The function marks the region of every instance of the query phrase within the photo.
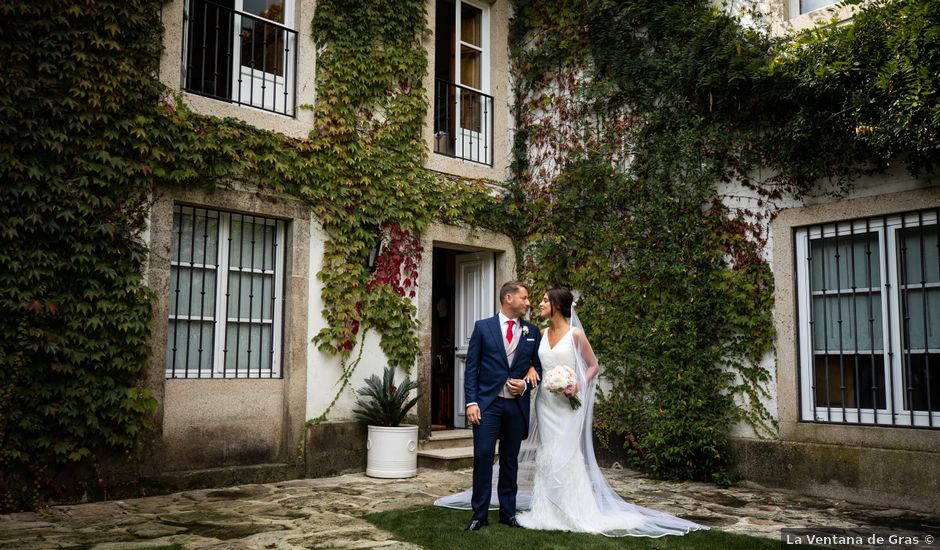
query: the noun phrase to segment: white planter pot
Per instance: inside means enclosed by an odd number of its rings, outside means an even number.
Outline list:
[[[371,477],[384,478],[404,478],[417,476],[417,455],[418,427],[414,425],[404,425],[396,427],[385,427],[368,425],[367,451],[368,449],[366,475]]]

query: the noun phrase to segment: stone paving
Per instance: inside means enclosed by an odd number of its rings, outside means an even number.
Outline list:
[[[449,471],[421,469],[417,477],[404,480],[376,480],[360,474],[214,489],[197,490],[153,497],[50,507],[42,512],[0,515],[0,549],[84,549],[107,550],[152,548],[175,544],[194,549],[417,548],[413,545],[394,540],[393,535],[376,528],[360,517],[371,512],[429,504],[436,498],[469,486],[470,470]],[[631,470],[616,468],[603,470],[616,491],[638,504],[678,515],[720,530],[777,539],[781,529],[791,527],[864,528],[883,532],[940,534],[940,518],[897,509],[883,509],[747,486],[720,488],[706,483],[672,483],[651,481]],[[463,526],[462,522],[453,526],[456,535]]]

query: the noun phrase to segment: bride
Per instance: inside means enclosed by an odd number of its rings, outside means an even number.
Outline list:
[[[520,451],[517,508],[527,510],[516,515],[517,522],[525,528],[593,533],[609,536],[645,536],[682,535],[705,527],[683,519],[626,502],[615,493],[601,473],[594,457],[592,435],[594,393],[599,364],[573,309],[573,294],[566,288],[553,288],[545,294],[539,306],[541,318],[549,320],[549,327],[542,336],[538,353],[545,378],[534,399],[535,414],[531,415],[529,434]],[[470,491],[439,498],[434,505],[463,509],[470,508]],[[534,387],[539,380],[533,368],[527,376]]]

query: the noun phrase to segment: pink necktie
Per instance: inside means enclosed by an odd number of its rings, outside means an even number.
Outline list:
[[[507,342],[511,343],[513,336],[513,332],[514,320],[510,319],[509,321],[508,319],[508,325],[506,335]]]

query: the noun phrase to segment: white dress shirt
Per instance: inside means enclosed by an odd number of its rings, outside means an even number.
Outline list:
[[[500,311],[498,315],[500,323],[501,331],[501,336],[504,341],[504,345],[508,344],[505,340],[507,331],[508,323],[510,319],[506,316]],[[513,330],[513,341],[516,341],[521,331],[521,322],[517,319],[513,319],[514,323]]]

